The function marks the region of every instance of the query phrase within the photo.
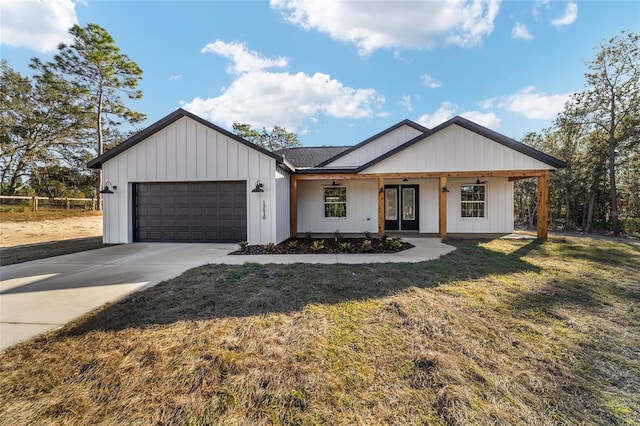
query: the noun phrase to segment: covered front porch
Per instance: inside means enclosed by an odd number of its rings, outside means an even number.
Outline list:
[[[499,171],[463,172],[381,173],[303,173],[290,175],[290,227],[291,237],[303,233],[330,233],[336,231],[348,233],[375,232],[379,235],[400,231],[424,234],[433,234],[443,238],[449,234],[480,233],[491,234],[510,233],[513,229],[513,181],[535,177],[538,185],[538,238],[546,239],[548,234],[548,170],[505,170]],[[485,206],[480,206],[481,218],[460,211],[471,204],[461,200],[461,190],[484,185],[489,193],[484,202],[489,213],[485,215]],[[326,202],[327,194],[335,196],[335,202]],[[395,217],[390,197],[395,197]],[[349,198],[345,195],[348,188],[350,193]],[[336,188],[346,188],[342,192]],[[348,211],[351,216],[346,220]]]

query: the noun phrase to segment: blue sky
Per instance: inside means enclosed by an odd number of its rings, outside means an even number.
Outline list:
[[[180,106],[229,130],[233,122],[248,123],[257,128],[279,125],[297,133],[305,146],[353,145],[406,118],[431,128],[458,114],[515,139],[550,126],[570,94],[584,89],[585,62],[594,59],[597,46],[624,30],[640,31],[640,1],[408,1],[319,1],[297,0],[250,1],[140,1],[4,0],[0,3],[1,55],[12,67],[27,76],[30,57],[51,60],[58,42],[69,41],[67,29],[76,22],[83,26],[93,21],[109,31],[119,48],[143,69],[143,99],[128,105],[149,117],[140,127],[148,126]]]

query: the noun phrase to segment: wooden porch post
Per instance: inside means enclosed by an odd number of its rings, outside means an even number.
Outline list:
[[[537,203],[538,201],[537,210],[537,237],[541,239],[547,239],[548,235],[549,205],[549,186],[548,182],[549,172],[548,170],[544,172],[545,173],[537,178]]]
[[[297,237],[297,189],[298,181],[293,174],[290,177],[290,237]]]
[[[438,187],[439,195],[439,238],[446,238],[447,232],[447,192],[443,191],[447,184],[447,177],[441,176],[439,179],[439,189]]]
[[[378,233],[380,237],[385,231],[385,226],[384,203],[384,178],[378,178]]]

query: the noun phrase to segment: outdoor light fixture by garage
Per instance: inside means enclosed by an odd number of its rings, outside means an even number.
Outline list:
[[[445,185],[442,189],[443,194],[444,193],[446,193],[450,192],[446,186]]]
[[[263,184],[258,180],[256,182],[255,188],[250,191],[253,193],[261,193],[265,191],[261,188],[263,188]]]
[[[106,182],[103,190],[99,191],[100,194],[113,194],[115,189],[116,190],[117,190],[117,186],[113,185],[109,182]]]

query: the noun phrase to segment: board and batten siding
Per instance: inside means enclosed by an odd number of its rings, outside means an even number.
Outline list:
[[[324,218],[324,187],[332,187],[332,181],[328,180],[316,181],[308,181],[300,180],[298,184],[298,198],[297,231],[299,235],[307,232],[318,233],[333,233],[337,231],[344,233],[361,233],[368,231],[373,233],[377,232],[377,202],[378,198],[377,181],[371,180],[348,180],[337,183],[347,188],[347,218]]]
[[[509,182],[507,177],[481,179],[486,184],[485,218],[461,218],[461,186],[475,184],[475,179],[449,178],[446,185],[450,191],[447,195],[447,233],[512,233],[514,229],[514,207],[513,182]],[[437,223],[435,228],[433,232],[437,232]]]
[[[118,155],[103,163],[103,180],[118,187],[115,193],[103,196],[104,220],[103,239],[105,243],[131,243],[133,239],[133,213],[134,203],[132,190],[135,183],[142,182],[230,181],[247,180],[247,236],[250,244],[264,244],[270,241],[276,241],[276,217],[273,213],[276,199],[276,163],[274,159],[187,117],[183,117]],[[263,183],[265,192],[258,194],[250,192],[258,179]]]
[[[400,170],[404,172],[444,172],[504,170],[552,170],[553,167],[540,161],[457,125],[452,125],[414,144],[366,169],[365,173],[396,173]]]
[[[386,134],[343,156],[328,164],[329,167],[354,166],[359,166],[367,163],[423,133],[409,125],[404,125]]]

